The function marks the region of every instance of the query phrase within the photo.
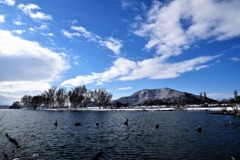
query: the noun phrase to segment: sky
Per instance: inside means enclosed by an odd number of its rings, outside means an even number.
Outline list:
[[[208,97],[216,99],[232,98],[235,88],[240,92],[240,0],[234,0],[103,0],[0,0],[0,104],[12,104],[15,100],[20,100],[23,95],[38,95],[51,86],[63,87],[68,90],[80,85],[86,85],[89,90],[104,88],[113,95],[113,99],[117,99],[123,96],[128,96],[141,89],[153,89],[166,87],[199,95],[201,91],[206,93]]]

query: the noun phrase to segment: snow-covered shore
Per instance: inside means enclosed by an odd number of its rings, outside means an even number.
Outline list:
[[[59,111],[175,111],[179,110],[184,111],[220,111],[226,108],[220,107],[186,107],[179,109],[174,108],[176,107],[161,107],[157,106],[155,107],[139,106],[141,107],[129,108],[121,108],[117,109],[107,108],[100,107],[102,108],[97,107],[93,107],[79,108],[73,109],[75,108],[64,108],[56,109],[52,108],[48,109],[37,109],[40,110]],[[227,112],[228,111],[232,111],[234,109],[231,107],[226,107]]]

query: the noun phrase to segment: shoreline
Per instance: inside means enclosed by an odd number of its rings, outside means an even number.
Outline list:
[[[40,108],[35,110],[39,110],[54,111],[202,111],[219,112],[225,110],[225,108],[221,107],[190,107],[182,108],[178,109],[174,107],[145,107],[127,108],[121,108],[117,109],[107,108],[91,107],[87,107],[85,108],[75,108],[77,109],[71,108]],[[226,111],[228,111],[229,112],[235,110],[231,107],[226,107]]]

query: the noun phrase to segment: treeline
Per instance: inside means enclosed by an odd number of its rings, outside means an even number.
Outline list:
[[[85,107],[89,106],[90,103],[94,103],[95,106],[104,107],[110,105],[111,100],[112,98],[112,94],[108,93],[105,89],[102,89],[88,90],[86,86],[82,85],[83,86],[78,86],[68,91],[64,88],[61,88],[57,89],[57,87],[52,87],[47,90],[45,90],[42,94],[33,96],[29,95],[24,95],[21,99],[20,101],[17,101],[12,104],[11,108],[15,109],[22,108],[34,109],[39,108],[66,108],[70,107],[75,109],[78,108]]]

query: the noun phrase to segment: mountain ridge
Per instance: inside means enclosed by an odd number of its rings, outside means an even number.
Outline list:
[[[208,103],[217,102],[214,100],[206,97],[205,100],[201,99],[199,95],[195,95],[191,93],[185,92],[180,91],[165,87],[166,88],[150,89],[146,89],[140,90],[136,92],[129,96],[122,97],[112,102],[117,103],[118,103],[126,105],[153,105],[180,104],[200,104],[208,102]]]

